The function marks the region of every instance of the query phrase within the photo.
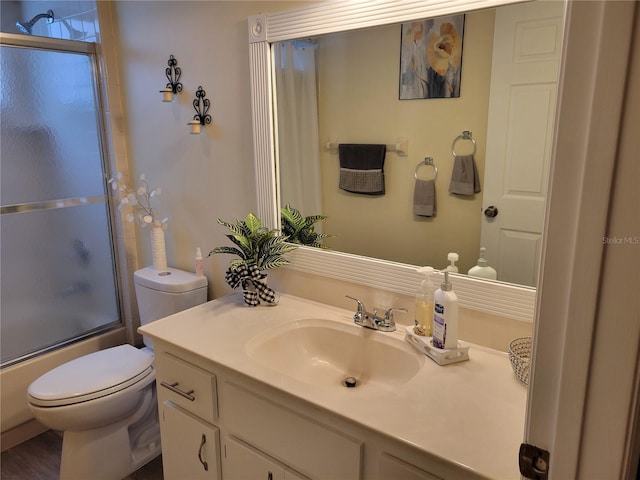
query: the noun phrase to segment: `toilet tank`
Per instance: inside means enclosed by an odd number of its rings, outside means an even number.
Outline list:
[[[157,270],[151,267],[146,267],[135,272],[134,277],[138,308],[140,316],[140,324],[143,325],[203,303],[207,301],[207,281],[206,277],[196,275],[192,273],[173,268],[168,268],[161,270]],[[152,347],[152,342],[148,337],[143,336],[145,345]]]

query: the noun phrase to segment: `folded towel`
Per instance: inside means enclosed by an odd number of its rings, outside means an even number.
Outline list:
[[[376,194],[384,194],[385,190],[383,169],[386,151],[386,145],[361,144],[339,144],[340,177],[339,184],[339,188],[353,193]]]
[[[457,155],[454,160],[454,162],[449,189],[449,192],[453,194],[466,195],[472,195],[481,191],[479,176],[473,155]]]
[[[415,215],[419,216],[432,217],[436,215],[436,207],[435,184],[434,180],[424,180],[416,179],[414,190],[413,209]]]

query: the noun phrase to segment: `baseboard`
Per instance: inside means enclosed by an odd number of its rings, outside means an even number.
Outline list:
[[[20,444],[50,429],[33,419],[2,433],[0,439],[0,443],[1,451],[3,452],[8,449]]]

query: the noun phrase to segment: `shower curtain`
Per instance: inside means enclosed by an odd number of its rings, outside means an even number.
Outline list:
[[[34,40],[26,36],[20,45],[2,40],[0,60],[1,139],[0,146],[0,241],[1,263],[0,336],[3,367],[56,347],[121,325],[103,162],[103,139],[95,75],[96,69],[94,57],[86,45],[76,49],[55,40],[37,39],[38,47],[32,47]],[[45,43],[52,48],[41,48]]]
[[[322,214],[320,166],[319,161],[318,112],[317,98],[315,44],[303,41],[287,41],[274,44],[274,61],[275,67],[279,170],[280,185],[279,196],[281,206],[289,204],[306,216]]]

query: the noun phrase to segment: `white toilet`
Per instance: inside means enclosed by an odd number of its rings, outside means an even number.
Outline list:
[[[28,402],[34,417],[45,426],[64,432],[60,476],[61,480],[74,479],[122,479],[160,454],[160,442],[155,385],[155,372],[150,339],[144,337],[146,347],[138,349],[130,345],[122,345],[83,356],[57,367],[35,380],[28,388]],[[141,325],[205,302],[207,295],[207,278],[176,269],[156,270],[148,267],[135,272],[134,277]]]

